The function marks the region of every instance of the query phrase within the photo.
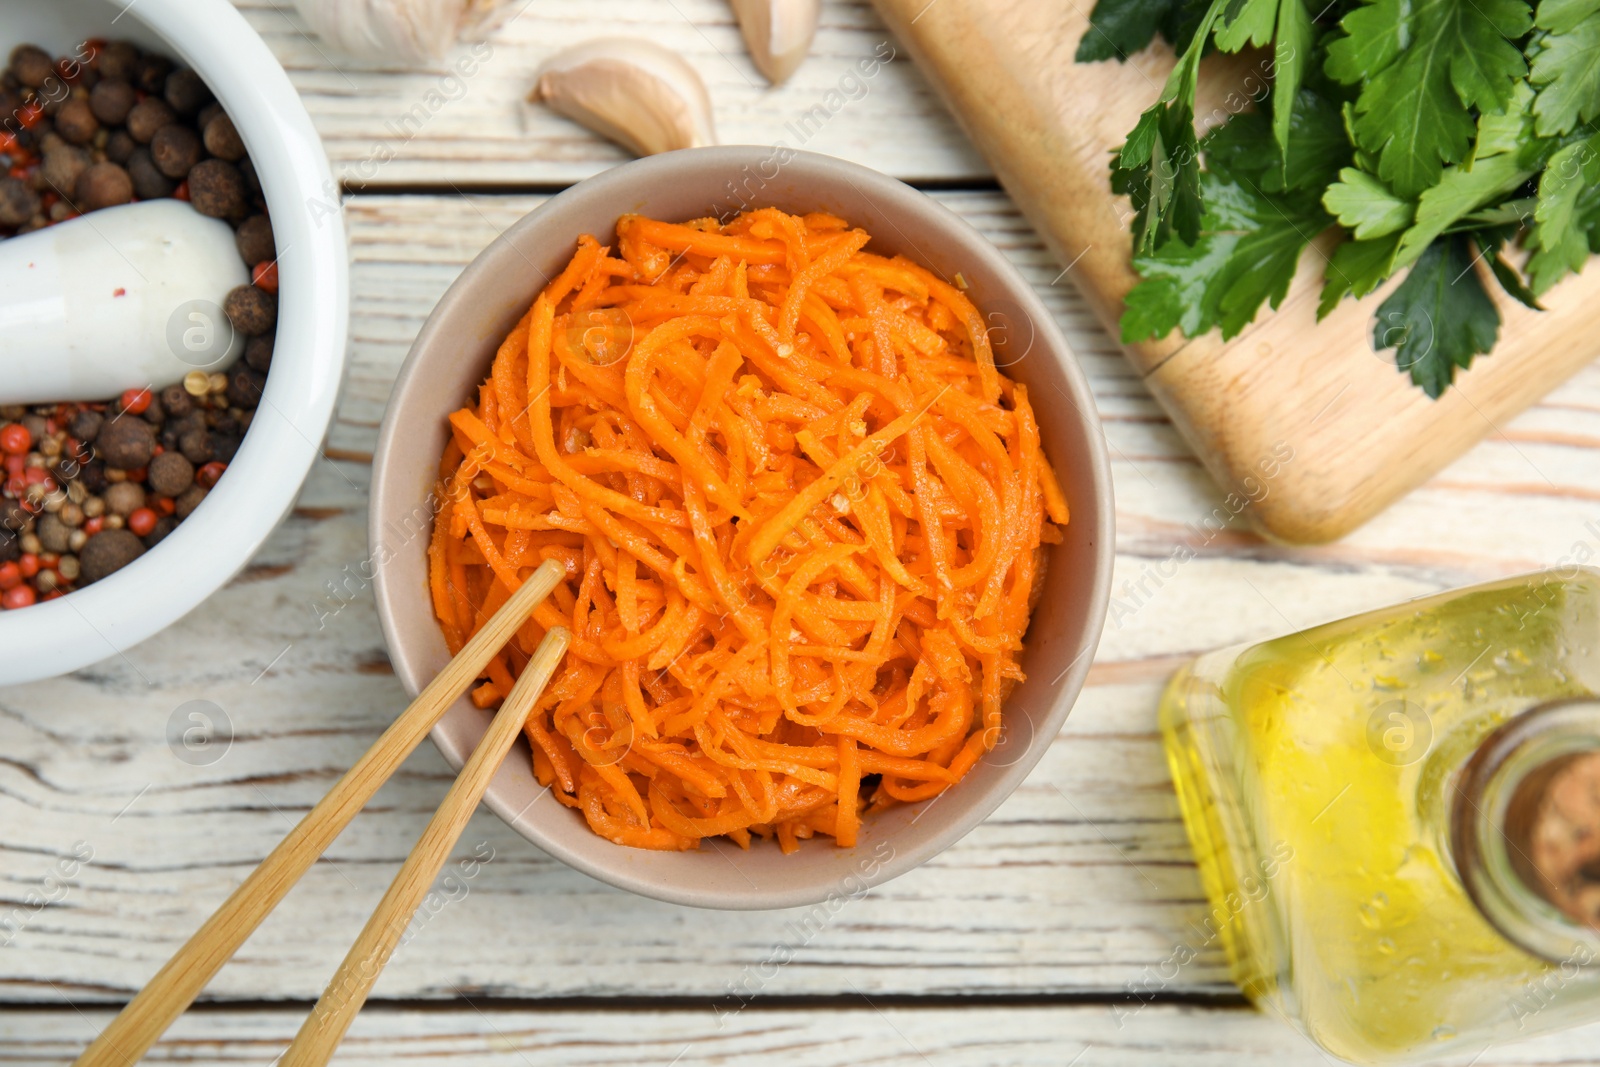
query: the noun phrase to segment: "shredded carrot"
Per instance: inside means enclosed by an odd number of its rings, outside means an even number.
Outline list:
[[[868,235],[833,217],[759,209],[731,220],[677,224],[630,216],[619,219],[617,255],[589,236],[505,339],[475,403],[451,414],[428,570],[429,595],[450,649],[455,652],[545,558],[562,561],[568,578],[489,666],[473,698],[482,707],[502,700],[548,627],[565,624],[575,636],[564,666],[526,723],[536,777],[609,841],[645,849],[693,849],[707,836],[774,839],[785,852],[819,833],[854,846],[866,813],[930,798],[959,781],[1000,738],[1003,699],[1023,677],[1018,661],[1046,551],[1068,519],[1066,498],[1043,452],[1027,391],[997,371],[979,311],[961,291],[908,260],[867,253]]]

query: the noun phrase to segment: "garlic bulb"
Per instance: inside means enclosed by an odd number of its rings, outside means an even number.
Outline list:
[[[716,143],[710,97],[700,76],[681,56],[648,40],[629,38],[598,38],[573,46],[551,57],[541,66],[530,98],[642,155]]]
[[[297,9],[319,36],[340,50],[359,57],[389,59],[415,63],[441,59],[460,38],[488,31],[506,0],[295,0]]]
[[[820,14],[820,0],[731,0],[731,5],[738,19],[747,47],[756,66],[771,83],[778,84],[786,80],[806,57],[814,36]]]

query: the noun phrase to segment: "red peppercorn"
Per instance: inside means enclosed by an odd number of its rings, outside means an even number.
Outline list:
[[[32,444],[32,436],[27,427],[20,423],[13,423],[0,430],[0,450],[12,455],[26,455]]]
[[[7,610],[13,610],[31,606],[37,602],[37,594],[32,586],[22,584],[5,591],[0,597],[0,608]]]
[[[27,483],[22,474],[18,473],[9,475],[5,484],[6,491],[12,498],[21,498],[26,491]]]
[[[188,180],[186,179],[178,184],[172,195],[174,199],[187,202],[191,200],[190,190]]]
[[[51,570],[55,569],[58,565],[60,559],[59,554],[51,552],[42,552],[38,554],[39,563],[42,569]]]
[[[86,519],[82,526],[83,531],[90,536],[99,533],[104,527],[104,516],[96,516],[91,518]]]
[[[22,553],[17,562],[21,573],[24,578],[30,579],[36,576],[40,567],[40,562],[37,555],[32,553]]]
[[[19,476],[25,471],[27,457],[25,453],[6,455],[4,461],[5,468],[8,475]]]
[[[5,154],[12,155],[16,154],[19,150],[15,135],[11,132],[6,130],[0,129],[0,154]]]
[[[120,404],[123,410],[133,415],[141,415],[148,409],[153,398],[150,390],[141,388],[127,390],[121,395]]]
[[[62,589],[59,587],[44,595],[41,599],[41,601],[47,601],[59,598],[65,595]]]
[[[126,521],[127,528],[140,537],[144,537],[154,530],[158,517],[155,511],[148,507],[142,507],[133,511],[128,517]]]
[[[227,465],[219,461],[213,461],[202,465],[196,475],[196,480],[203,488],[210,489],[214,487],[225,471]]]
[[[44,109],[43,104],[36,100],[26,104],[17,112],[17,116],[24,128],[31,130],[39,124],[44,118]]]
[[[152,501],[155,508],[161,515],[172,515],[175,511],[175,499],[165,496],[155,496]]]
[[[131,482],[142,483],[147,479],[147,468],[141,467],[127,470],[127,480]]]
[[[45,484],[51,481],[50,471],[46,468],[36,467],[30,467],[25,469],[24,478],[28,484]]]
[[[0,565],[0,591],[8,590],[20,584],[22,580],[21,570],[16,561],[9,561]]]
[[[279,289],[278,267],[276,261],[264,261],[253,266],[252,271],[252,281],[259,288],[267,292],[276,294]]]

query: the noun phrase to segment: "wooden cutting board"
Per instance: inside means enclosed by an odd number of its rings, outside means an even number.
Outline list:
[[[1509,300],[1492,284],[1502,318],[1500,342],[1437,401],[1429,399],[1371,343],[1376,309],[1397,280],[1362,301],[1345,300],[1320,324],[1315,317],[1324,259],[1332,247],[1326,236],[1304,254],[1287,299],[1228,343],[1213,334],[1123,346],[1152,392],[1224,489],[1254,503],[1243,512],[1266,534],[1290,542],[1322,542],[1340,537],[1434,474],[1600,353],[1600,269],[1593,267],[1547,293],[1542,314]],[[1093,0],[873,0],[877,8],[994,167],[999,180],[1051,246],[1114,337],[1124,296],[1137,279],[1130,268],[1129,203],[1109,189],[1108,158],[1159,92],[1173,63],[1172,50],[1159,43],[1123,62],[1080,64],[1074,58]],[[1196,114],[1222,120],[1265,85],[1259,58],[1214,55],[1204,63]]]

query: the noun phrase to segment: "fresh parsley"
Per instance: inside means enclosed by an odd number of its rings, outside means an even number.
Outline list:
[[[1540,296],[1600,248],[1600,0],[1201,0],[1098,0],[1078,52],[1079,61],[1121,60],[1161,37],[1175,45],[1178,60],[1158,99],[1141,117],[1112,161],[1112,185],[1133,203],[1133,263],[1141,279],[1126,298],[1121,334],[1130,343],[1179,330],[1191,337],[1215,328],[1231,338],[1286,294],[1306,246],[1331,227],[1343,238],[1324,264],[1320,318],[1347,296],[1363,297],[1403,274],[1379,307],[1372,339],[1430,396],[1440,396],[1461,369],[1492,349],[1501,326],[1490,285],[1535,309]],[[1270,48],[1271,89],[1200,140],[1194,132],[1194,105],[1203,54]]]

